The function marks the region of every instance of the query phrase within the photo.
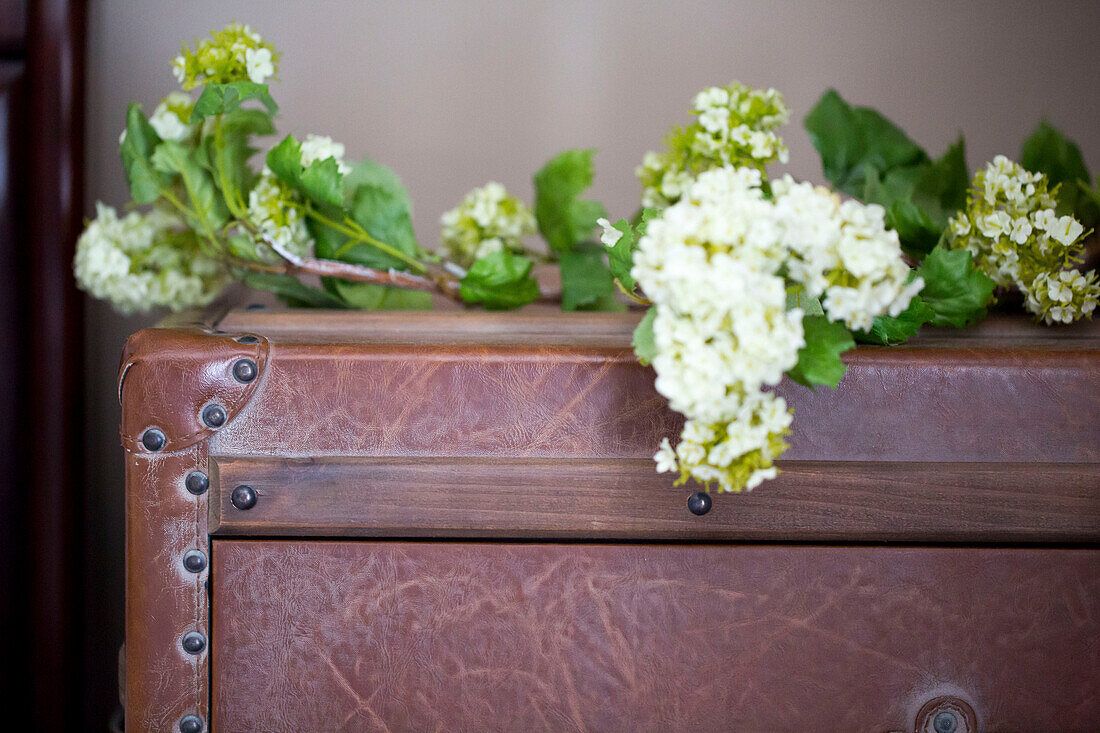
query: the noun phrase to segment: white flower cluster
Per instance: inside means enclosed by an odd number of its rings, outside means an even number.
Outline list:
[[[464,267],[469,267],[476,259],[503,249],[519,253],[524,251],[523,238],[536,232],[536,222],[533,213],[522,201],[508,193],[501,183],[491,182],[484,186],[470,191],[458,206],[442,215],[441,241],[453,260]]]
[[[1058,216],[1055,211],[1057,202],[1044,175],[1030,172],[1004,156],[997,156],[985,169],[976,173],[966,208],[950,219],[948,241],[952,247],[969,251],[976,265],[1000,287],[1017,287],[1023,292],[1027,308],[1045,323],[1069,323],[1092,314],[1100,297],[1100,290],[1095,272],[1082,273],[1069,267],[1079,261],[1083,251],[1084,227],[1070,215]]]
[[[332,137],[309,134],[300,145],[301,155],[301,164],[306,167],[317,161],[321,161],[331,158],[335,158],[339,171],[342,175],[350,172],[351,168],[344,162],[345,146],[341,143],[332,141]]]
[[[777,160],[787,162],[788,149],[775,131],[789,120],[789,112],[780,93],[773,89],[760,90],[735,82],[726,87],[714,87],[698,92],[693,103],[693,112],[698,120],[684,129],[674,129],[667,139],[667,150],[662,153],[648,152],[636,172],[643,185],[642,205],[651,208],[663,208],[678,200],[702,171],[724,166],[764,168],[766,164]]]
[[[1100,299],[1100,284],[1095,271],[1081,272],[1075,269],[1056,272],[1045,272],[1038,274],[1026,292],[1026,305],[1030,311],[1041,316],[1046,324],[1060,323],[1067,324],[1083,318],[1090,318]]]
[[[270,239],[291,253],[301,257],[313,255],[315,243],[308,231],[301,208],[302,198],[279,179],[265,166],[255,187],[250,191],[247,210],[249,220],[262,236]],[[306,167],[317,161],[322,161],[331,158],[335,159],[341,175],[349,173],[351,168],[344,162],[345,146],[329,137],[310,134],[300,144],[301,164]],[[276,259],[261,239],[258,243],[259,252],[270,255],[269,259]]]
[[[193,130],[189,123],[192,110],[194,105],[190,97],[180,92],[172,92],[160,102],[149,119],[150,124],[161,139],[166,140],[180,141],[187,137]]]
[[[271,261],[277,259],[264,242],[265,237],[291,253],[300,256],[313,256],[314,242],[308,231],[300,207],[301,197],[292,190],[265,167],[258,182],[249,194],[247,212],[249,220],[262,236],[257,243],[259,252],[266,254]]]
[[[174,59],[172,66],[173,74],[184,89],[188,90],[200,85],[211,83],[223,84],[247,80],[259,84],[275,74],[277,57],[271,44],[265,41],[260,34],[253,32],[249,26],[231,23],[224,30],[211,32],[211,38],[197,44],[193,52],[185,46],[181,54]]]
[[[777,473],[773,461],[785,450],[791,415],[784,400],[769,391],[796,362],[804,341],[801,308],[787,309],[787,284],[781,274],[829,296],[834,282],[860,293],[865,279],[873,292],[882,282],[901,283],[891,289],[891,298],[869,297],[856,308],[841,302],[826,312],[831,319],[863,323],[863,318],[905,308],[918,286],[907,286],[896,272],[906,271],[897,242],[882,227],[882,211],[856,203],[841,205],[830,193],[786,179],[773,187],[774,200],[764,198],[759,169],[725,167],[702,173],[677,204],[665,210],[661,218],[651,221],[636,250],[632,274],[656,308],[654,324],[656,388],[688,420],[675,449],[666,438],[655,458],[659,471],[680,470],[682,480],[692,478],[725,491],[751,489]],[[858,243],[872,251],[865,256],[849,252]],[[606,241],[616,239],[605,224]]]
[[[789,175],[772,182],[777,217],[784,223],[785,239],[792,255],[788,263],[788,277],[803,285],[810,296],[821,299],[823,308],[830,320],[843,322],[852,330],[871,330],[875,316],[884,315],[896,316],[906,309],[912,299],[925,285],[921,278],[912,278],[909,266],[904,262],[897,232],[885,228],[885,210],[879,205],[866,205],[854,200],[842,201],[833,191],[804,182],[796,183]]]
[[[193,231],[177,231],[184,224],[176,217],[156,208],[147,215],[133,212],[120,219],[114,208],[97,203],[97,218],[91,221],[78,240],[74,262],[74,272],[80,287],[94,297],[109,300],[120,313],[127,314],[159,307],[168,307],[175,311],[208,304],[220,293],[226,282],[226,274],[216,261],[202,255]]]

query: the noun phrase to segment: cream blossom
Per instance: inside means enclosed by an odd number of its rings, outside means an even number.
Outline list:
[[[461,266],[468,267],[476,260],[488,254],[502,250],[524,252],[523,238],[536,232],[536,224],[534,214],[523,202],[508,193],[502,183],[490,182],[484,186],[470,191],[457,207],[443,214],[441,240],[449,255]]]
[[[1025,307],[1046,324],[1067,323],[1092,316],[1100,291],[1095,272],[1082,273],[1075,268],[1083,253],[1084,227],[1073,216],[1056,214],[1057,200],[1044,175],[1028,171],[1005,156],[998,156],[975,175],[966,208],[951,218],[948,230],[948,243],[952,248],[968,250],[978,267],[1001,288],[1016,287],[1025,295]]]

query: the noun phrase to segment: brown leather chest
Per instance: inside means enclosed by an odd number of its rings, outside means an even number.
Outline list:
[[[900,348],[860,348],[838,391],[780,386],[797,414],[782,475],[750,494],[715,496],[710,512],[696,517],[687,508],[688,489],[655,472],[650,458],[662,436],[675,436],[680,425],[628,348],[634,317],[626,315],[351,314],[241,310],[210,320],[143,331],[130,340],[119,377],[127,468],[127,566],[126,727],[132,731],[836,731],[1098,730],[1100,719],[1100,330],[1090,326],[1051,332],[1014,320],[990,320],[972,334],[935,334]]]

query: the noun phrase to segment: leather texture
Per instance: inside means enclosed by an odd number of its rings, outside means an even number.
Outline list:
[[[1092,731],[1100,721],[1100,558],[1099,550],[692,545],[319,542],[215,539],[214,548],[213,722],[220,731],[913,731],[927,701],[951,695],[974,709],[979,731]]]
[[[208,468],[204,442],[166,455],[126,454],[126,659],[125,702],[127,731],[178,731],[178,720],[192,713],[207,721],[209,660],[209,648],[195,656],[183,650],[182,637],[191,631],[208,635],[208,598],[205,586],[210,570],[192,574],[182,565],[185,552],[196,548],[210,555],[207,528],[207,495],[193,496],[183,485],[187,473]]]
[[[678,435],[682,420],[653,388],[653,371],[639,365],[630,350],[592,347],[420,346],[347,343],[327,346],[274,342],[267,372],[255,395],[232,422],[212,437],[211,455],[346,456],[390,456],[650,458],[662,437]],[[823,388],[813,391],[786,381],[779,388],[795,411],[787,460],[959,462],[1100,462],[1100,340],[1092,348],[1060,351],[1019,348],[865,348],[847,357],[850,368],[837,391]]]
[[[123,410],[120,432],[122,445],[129,452],[150,453],[140,440],[148,428],[159,428],[168,439],[161,453],[186,449],[207,438],[217,430],[203,423],[201,416],[206,405],[220,404],[226,412],[226,424],[230,424],[262,380],[268,354],[268,341],[256,336],[256,343],[239,343],[231,335],[197,327],[189,329],[146,329],[131,336],[126,345],[119,370],[118,391]],[[233,377],[233,365],[242,358],[252,359],[257,364],[257,376],[249,382],[243,383]]]

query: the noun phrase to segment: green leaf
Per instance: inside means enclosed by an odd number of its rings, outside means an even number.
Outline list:
[[[323,160],[314,161],[310,166],[303,171],[300,177],[300,185],[302,193],[310,200],[317,204],[324,210],[340,209],[343,205],[344,199],[339,166],[335,158],[330,157]]]
[[[307,167],[303,166],[301,160],[301,146],[293,136],[289,135],[269,151],[266,160],[267,165],[274,175],[316,205],[327,216],[342,220],[345,214],[342,210],[345,198],[342,178],[337,161],[331,157],[314,161]]]
[[[460,295],[466,303],[483,303],[486,308],[495,310],[517,308],[532,302],[539,297],[538,283],[529,276],[533,266],[531,260],[506,250],[499,250],[476,260],[460,283]]]
[[[950,214],[965,208],[970,179],[966,158],[964,138],[960,135],[956,142],[949,146],[944,155],[927,165],[919,166],[914,188],[914,200],[926,211],[943,211],[943,226]]]
[[[616,311],[625,310],[626,306],[618,301],[615,296],[614,279],[604,259],[604,248],[600,245],[589,244],[579,246],[560,255],[560,266],[562,282],[562,310],[568,311],[583,310],[591,310]]]
[[[148,204],[160,197],[162,190],[170,185],[171,176],[153,166],[151,158],[155,149],[162,141],[143,114],[139,104],[133,103],[127,107],[126,134],[120,145],[120,153],[127,181],[134,201],[139,204]]]
[[[190,223],[193,228],[205,234],[209,234],[221,227],[229,220],[229,213],[209,170],[198,161],[199,151],[190,149],[175,141],[163,141],[156,148],[151,159],[154,167],[161,172],[180,175],[196,220]]]
[[[938,160],[894,168],[884,172],[871,170],[867,172],[862,200],[869,203],[878,203],[886,208],[886,225],[897,231],[904,250],[917,258],[923,257],[937,244],[952,214],[965,206],[969,179],[966,165],[964,140],[960,137]]]
[[[212,160],[219,188],[223,188],[223,196],[236,196],[243,205],[258,176],[249,164],[249,160],[258,151],[249,144],[251,135],[271,135],[275,130],[270,116],[264,110],[236,110],[222,119],[220,134],[204,138],[211,149],[209,156]]]
[[[413,210],[412,202],[401,180],[396,173],[386,166],[368,159],[365,159],[353,167],[350,172],[344,175],[343,180],[346,197],[350,200],[358,188],[363,185],[367,185],[381,189],[389,193],[391,197],[402,202],[404,207],[411,217]]]
[[[799,285],[788,287],[786,301],[786,310],[790,310],[796,307],[801,308],[804,316],[816,316],[825,314],[819,299],[808,295],[805,291],[804,287]]]
[[[935,325],[967,326],[983,317],[995,286],[993,281],[972,264],[970,253],[965,250],[950,250],[939,244],[923,261],[916,272],[926,281],[920,297],[934,314],[931,323]]]
[[[656,306],[651,306],[635,329],[632,338],[632,343],[636,357],[643,366],[649,366],[657,355],[657,350],[653,328],[656,316]]]
[[[804,125],[814,146],[821,156],[825,175],[838,189],[856,197],[863,196],[868,173],[882,173],[900,166],[915,165],[928,161],[928,155],[905,135],[903,131],[875,110],[863,107],[852,107],[834,90],[828,90],[804,119]]]
[[[332,289],[344,302],[348,307],[365,310],[429,310],[432,306],[432,296],[430,292],[362,283],[351,282],[332,278]]]
[[[870,331],[854,333],[855,339],[861,343],[884,345],[893,345],[906,342],[919,330],[922,325],[931,321],[935,317],[935,313],[919,295],[913,298],[906,310],[895,317],[887,316],[879,316],[874,319],[872,327]]]
[[[297,189],[300,185],[300,179],[303,169],[301,162],[301,152],[300,145],[292,135],[287,135],[281,142],[270,150],[266,157],[266,164],[273,174],[287,184]]]
[[[622,235],[613,247],[607,248],[611,274],[622,286],[628,292],[634,292],[637,283],[631,274],[634,253],[640,236],[626,219],[621,219],[613,225]]]
[[[372,184],[360,184],[352,195],[350,215],[370,236],[410,256],[418,256],[421,251],[416,239],[408,205],[408,199],[404,191]],[[357,243],[345,251],[339,259],[382,269],[407,269],[407,265],[400,260],[381,251],[367,243]]]
[[[825,316],[804,316],[803,323],[805,346],[798,352],[798,363],[786,373],[791,379],[805,386],[812,388],[816,385],[825,385],[835,388],[839,383],[847,368],[840,358],[840,354],[855,347],[855,342],[849,330],[841,323],[830,322]]]
[[[344,308],[343,301],[318,288],[311,287],[306,285],[293,276],[281,274],[249,271],[244,271],[241,278],[245,285],[252,288],[274,292],[292,307]]]
[[[595,150],[566,150],[554,158],[536,173],[534,180],[536,195],[535,214],[539,229],[553,252],[566,252],[579,242],[588,240],[596,226],[596,219],[606,216],[606,211],[602,205],[596,202],[576,198],[591,185],[594,176],[593,161]]]
[[[1089,174],[1079,147],[1061,132],[1046,121],[1042,121],[1035,130],[1024,142],[1021,151],[1021,165],[1028,170],[1045,174],[1051,186],[1060,184],[1057,194],[1059,214],[1072,214],[1087,228],[1095,227],[1100,221],[1100,208],[1088,193]]]
[[[225,84],[207,84],[193,107],[190,124],[202,122],[206,117],[232,112],[240,108],[245,101],[259,100],[269,114],[275,114],[278,108],[270,95],[268,85],[242,81]]]

